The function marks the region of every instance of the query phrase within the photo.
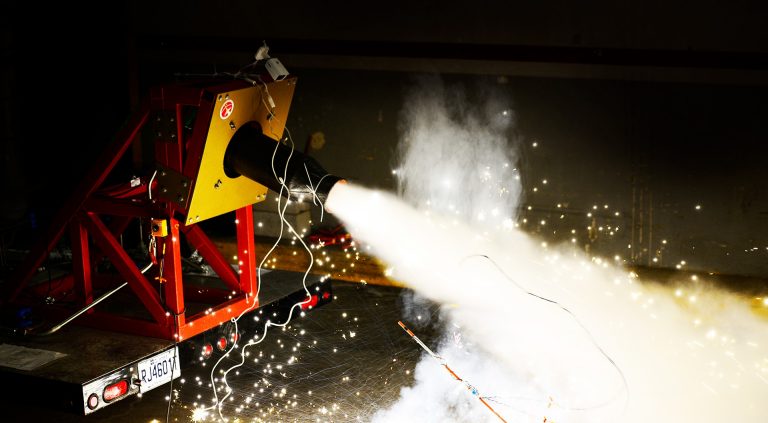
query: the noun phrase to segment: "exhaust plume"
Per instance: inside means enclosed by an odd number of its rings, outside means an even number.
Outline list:
[[[670,287],[639,281],[634,274],[567,246],[551,248],[515,228],[513,223],[520,187],[507,137],[514,122],[512,112],[497,101],[471,108],[465,97],[429,83],[426,90],[417,90],[405,110],[399,172],[403,201],[390,194],[347,184],[336,184],[325,206],[344,222],[356,239],[370,245],[374,253],[394,268],[394,276],[431,301],[441,304],[446,332],[435,351],[477,390],[475,394],[452,378],[433,358],[425,355],[416,368],[414,385],[402,388],[400,401],[371,417],[374,422],[415,421],[500,421],[474,397],[483,396],[508,422],[685,422],[762,421],[768,414],[768,327],[741,297],[712,288],[685,286]]]

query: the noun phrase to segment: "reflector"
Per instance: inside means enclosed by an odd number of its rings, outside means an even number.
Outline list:
[[[219,350],[223,351],[226,349],[227,345],[227,340],[225,337],[221,337],[217,342],[217,346]]]
[[[202,351],[202,355],[205,359],[206,358],[210,357],[213,351],[213,348],[211,344],[209,343],[207,343],[203,346]]]
[[[92,410],[93,410],[98,406],[99,400],[98,395],[96,394],[91,394],[88,399],[87,406]]]

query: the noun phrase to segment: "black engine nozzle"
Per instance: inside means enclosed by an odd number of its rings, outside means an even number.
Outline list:
[[[250,123],[240,128],[231,139],[226,151],[224,161],[224,167],[228,176],[234,178],[241,175],[265,186],[275,192],[280,193],[282,185],[275,175],[279,178],[285,177],[285,184],[289,190],[282,189],[283,195],[294,201],[303,201],[308,202],[318,200],[324,204],[331,189],[342,178],[328,173],[315,159],[270,138],[264,135],[260,126],[256,123]]]

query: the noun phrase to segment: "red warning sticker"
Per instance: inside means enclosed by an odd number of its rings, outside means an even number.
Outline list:
[[[234,109],[234,104],[233,100],[229,99],[225,101],[223,105],[221,106],[219,115],[221,119],[227,119],[232,113]]]

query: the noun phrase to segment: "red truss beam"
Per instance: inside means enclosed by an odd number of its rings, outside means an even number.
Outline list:
[[[167,320],[166,312],[161,303],[157,292],[141,272],[133,261],[119,243],[112,235],[110,231],[94,213],[90,212],[86,214],[89,231],[95,242],[110,259],[131,288],[149,312],[155,321],[159,323],[163,323]]]
[[[85,227],[79,219],[74,219],[70,225],[74,283],[74,287],[76,295],[82,302],[83,307],[93,302],[93,292],[90,261],[90,252],[88,240],[88,235]]]
[[[197,224],[191,226],[184,226],[182,229],[188,240],[224,283],[232,290],[239,290],[239,279],[232,267],[215,245],[207,236]]]
[[[73,256],[72,274],[58,278],[52,290],[42,284],[28,289],[36,296],[45,295],[57,296],[72,291],[78,305],[90,304],[97,296],[93,289],[110,289],[121,281],[97,271],[98,261],[106,257],[116,268],[153,321],[132,318],[108,312],[104,307],[98,306],[78,318],[76,323],[99,328],[168,339],[182,340],[208,330],[244,312],[258,307],[256,264],[252,207],[246,206],[236,211],[236,223],[239,266],[237,272],[198,225],[185,226],[186,211],[180,205],[159,199],[148,200],[146,188],[142,185],[128,191],[103,189],[103,184],[153,115],[174,119],[172,134],[163,131],[164,137],[154,139],[157,162],[163,167],[181,172],[189,178],[196,176],[214,106],[212,92],[222,92],[244,87],[238,83],[229,82],[215,87],[173,86],[153,90],[150,97],[102,155],[35,245],[0,298],[1,303],[20,302],[19,294],[24,291],[50,252],[65,234],[69,234]],[[140,218],[164,219],[168,224],[168,236],[156,238],[158,263],[162,262],[162,273],[159,264],[147,275],[142,274],[136,262],[117,240],[133,221]],[[228,290],[185,285],[182,272],[181,237],[182,233],[199,252],[224,283]],[[190,106],[198,109],[191,134],[184,136],[183,114]],[[54,304],[43,309],[52,317],[63,319],[76,311]],[[207,310],[188,317],[185,290],[188,298],[208,305]]]
[[[47,230],[30,252],[11,281],[15,281],[16,285],[9,285],[11,290],[8,296],[3,295],[4,301],[11,302],[15,300],[45,260],[47,256],[65,232],[70,221],[83,206],[86,201],[102,184],[135,139],[146,122],[150,112],[149,103],[145,101],[140,107],[139,111],[118,134],[115,142],[108,147],[96,162],[98,165],[92,168],[69,199],[56,215]]]
[[[254,227],[252,205],[249,205],[236,211],[237,238],[238,250],[238,261],[240,277],[240,291],[250,296],[256,297],[258,293],[255,254]]]

